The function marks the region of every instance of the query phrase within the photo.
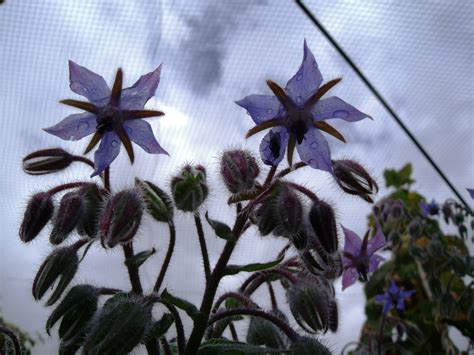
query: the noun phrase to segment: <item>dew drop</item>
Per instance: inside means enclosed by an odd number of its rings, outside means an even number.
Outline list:
[[[311,143],[310,147],[313,149],[316,149],[318,145],[316,144],[318,143],[315,142]]]
[[[316,61],[313,62],[313,67],[316,68],[318,67],[316,66],[318,66]]]
[[[90,126],[88,122],[84,121],[83,121],[78,124],[77,129],[79,131],[86,131]]]
[[[268,109],[267,113],[269,114],[273,113],[273,110],[272,109]]]
[[[248,114],[246,115],[250,115],[250,112],[249,111],[245,112]]]
[[[350,115],[348,111],[344,110],[337,110],[333,112],[333,116],[336,118],[346,118]]]
[[[130,127],[126,127],[126,130],[128,134],[129,134],[133,133],[133,129]]]
[[[296,103],[299,104],[303,101],[302,100],[301,96],[298,96],[296,99]]]
[[[111,147],[114,148],[118,146],[119,144],[119,142],[115,140],[114,139],[111,143]]]
[[[302,78],[302,74],[298,74],[296,78],[297,81],[300,81]]]

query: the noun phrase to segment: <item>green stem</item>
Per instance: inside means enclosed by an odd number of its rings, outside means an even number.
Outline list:
[[[170,239],[168,248],[161,270],[154,287],[154,292],[158,293],[163,281],[172,257],[176,240],[176,232],[175,227],[173,221],[168,222],[169,229]]]
[[[194,213],[194,218],[197,231],[200,245],[204,268],[206,283],[209,282],[210,274],[211,274],[210,265],[207,247],[205,238],[202,224],[199,212]]]
[[[379,337],[378,355],[380,355],[382,354],[383,340],[383,334],[386,317],[386,315],[384,311],[382,318],[380,326]]]
[[[49,194],[52,195],[68,189],[71,189],[84,186],[87,185],[91,184],[87,182],[75,182],[73,183],[68,183],[60,185],[57,186],[49,190],[48,191]]]
[[[125,263],[128,271],[129,277],[132,287],[132,291],[137,294],[142,295],[143,291],[140,279],[138,265],[131,263]],[[123,248],[125,259],[126,260],[134,256],[133,244],[131,241],[128,243],[123,245]]]
[[[237,334],[236,329],[232,321],[229,324],[229,328],[231,333],[232,339],[235,341],[239,341],[238,335]]]

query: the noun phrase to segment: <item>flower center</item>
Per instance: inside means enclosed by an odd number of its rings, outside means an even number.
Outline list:
[[[103,132],[114,130],[118,126],[122,124],[124,120],[122,112],[119,108],[109,105],[107,105],[101,109],[97,115],[96,120],[97,124],[97,128],[96,128],[99,133],[105,133]]]
[[[312,115],[306,109],[302,108],[296,108],[290,111],[285,119],[285,125],[289,128],[290,132],[294,134],[298,143],[301,144],[303,140],[305,135],[308,131],[313,122]]]
[[[362,256],[362,255],[357,258],[357,263],[356,268],[359,274],[365,282],[366,280],[367,282],[367,275],[369,267],[369,263],[370,261],[368,256]]]

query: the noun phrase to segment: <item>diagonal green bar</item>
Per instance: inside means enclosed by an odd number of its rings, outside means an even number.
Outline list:
[[[428,161],[438,174],[460,201],[464,204],[466,208],[471,209],[458,191],[420,143],[402,121],[399,116],[362,72],[348,55],[326,29],[317,19],[301,0],[294,0],[297,5],[320,31],[357,74],[384,107],[398,124]]]

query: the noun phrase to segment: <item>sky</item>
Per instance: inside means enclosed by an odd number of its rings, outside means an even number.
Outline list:
[[[31,297],[31,283],[38,267],[51,249],[47,242],[48,230],[27,246],[19,242],[18,229],[28,197],[33,193],[68,181],[89,179],[90,172],[86,167],[73,166],[62,175],[29,177],[21,171],[21,158],[34,150],[58,146],[80,155],[89,140],[66,142],[41,131],[74,111],[57,103],[63,98],[78,98],[69,89],[67,64],[70,59],[102,75],[111,84],[118,66],[124,69],[124,85],[129,86],[141,75],[163,64],[160,86],[147,107],[164,111],[166,116],[151,121],[156,137],[172,157],[147,155],[137,147],[135,164],[131,167],[123,150],[112,166],[112,184],[115,191],[132,186],[135,176],[153,181],[168,190],[170,178],[186,162],[205,164],[208,170],[210,195],[200,212],[231,223],[234,213],[226,206],[225,189],[219,177],[219,156],[225,149],[243,147],[257,153],[261,134],[245,140],[244,135],[253,124],[249,116],[233,102],[251,94],[270,94],[264,80],[271,79],[283,85],[295,73],[301,62],[304,38],[313,52],[325,80],[344,77],[333,93],[375,118],[352,124],[333,122],[349,141],[345,145],[328,137],[333,158],[353,158],[363,163],[383,186],[383,170],[388,167],[399,168],[409,161],[414,165],[415,187],[427,196],[441,201],[453,195],[440,178],[357,76],[292,1],[148,1],[144,0],[63,2],[52,0],[37,2],[8,1],[0,7],[0,80],[1,160],[4,165],[0,177],[2,234],[0,238],[0,308],[3,315],[34,335],[39,332],[45,341],[34,353],[47,354],[57,348],[57,338],[45,336],[44,325],[50,310]],[[474,5],[468,1],[378,2],[313,0],[305,2],[393,107],[464,197],[468,198],[465,188],[474,185],[473,115],[474,111],[473,31]],[[197,302],[202,294],[203,276],[196,265],[200,265],[199,244],[195,236],[192,216],[177,213],[177,246],[165,284],[176,294]],[[370,208],[364,201],[344,195],[325,173],[305,170],[295,173],[295,179],[335,205],[339,223],[363,235]],[[122,255],[118,250],[105,252],[97,247],[92,249],[81,266],[77,280],[96,285],[129,287]],[[336,350],[357,337],[364,318],[362,286],[358,284],[342,292],[336,283],[341,323],[338,334],[323,337]],[[141,271],[144,285],[153,285],[168,243],[167,229],[146,218],[136,239],[135,250],[157,247],[158,253],[145,264]],[[231,262],[240,263],[272,260],[284,244],[282,240],[260,237],[251,229],[239,244]],[[211,264],[215,263],[223,245],[206,225]],[[237,288],[244,276],[223,279],[220,292]],[[263,292],[257,295],[264,305],[268,298]],[[379,197],[388,192],[382,187]],[[198,273],[189,278],[190,270]]]

